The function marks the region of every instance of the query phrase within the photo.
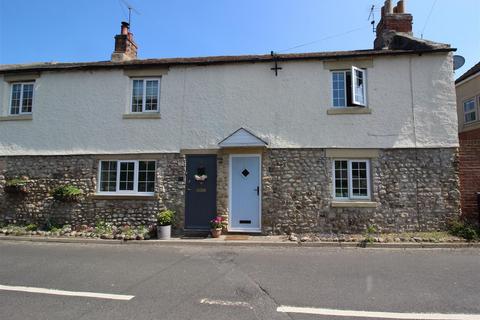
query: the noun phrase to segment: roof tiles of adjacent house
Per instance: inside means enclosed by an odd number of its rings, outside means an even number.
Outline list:
[[[479,62],[471,68],[458,78],[455,82],[457,84],[470,77],[478,73],[480,73],[480,62]]]

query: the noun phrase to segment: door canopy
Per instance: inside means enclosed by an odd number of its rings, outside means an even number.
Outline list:
[[[223,148],[226,147],[267,147],[268,143],[252,133],[246,129],[240,128],[234,132],[221,141],[218,145]]]

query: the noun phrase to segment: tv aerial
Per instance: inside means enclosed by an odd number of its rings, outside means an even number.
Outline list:
[[[375,14],[374,9],[375,11],[375,5],[372,5],[370,9],[369,15],[367,19],[368,21],[369,19],[371,26],[372,24],[372,30],[374,34],[376,32],[375,25]]]
[[[139,15],[141,14],[138,10],[125,0],[121,0],[122,3],[127,7],[128,11],[128,23],[131,28],[131,18],[132,12]]]

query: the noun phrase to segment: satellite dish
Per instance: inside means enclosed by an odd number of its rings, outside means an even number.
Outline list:
[[[465,63],[465,58],[462,56],[458,55],[454,55],[453,58],[453,66],[454,70],[456,70],[462,67]]]

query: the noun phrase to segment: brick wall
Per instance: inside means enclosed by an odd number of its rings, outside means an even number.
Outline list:
[[[461,198],[462,215],[467,218],[472,220],[479,221],[476,193],[480,191],[480,129],[470,130],[472,131],[463,132],[459,135],[460,139],[460,176]]]

